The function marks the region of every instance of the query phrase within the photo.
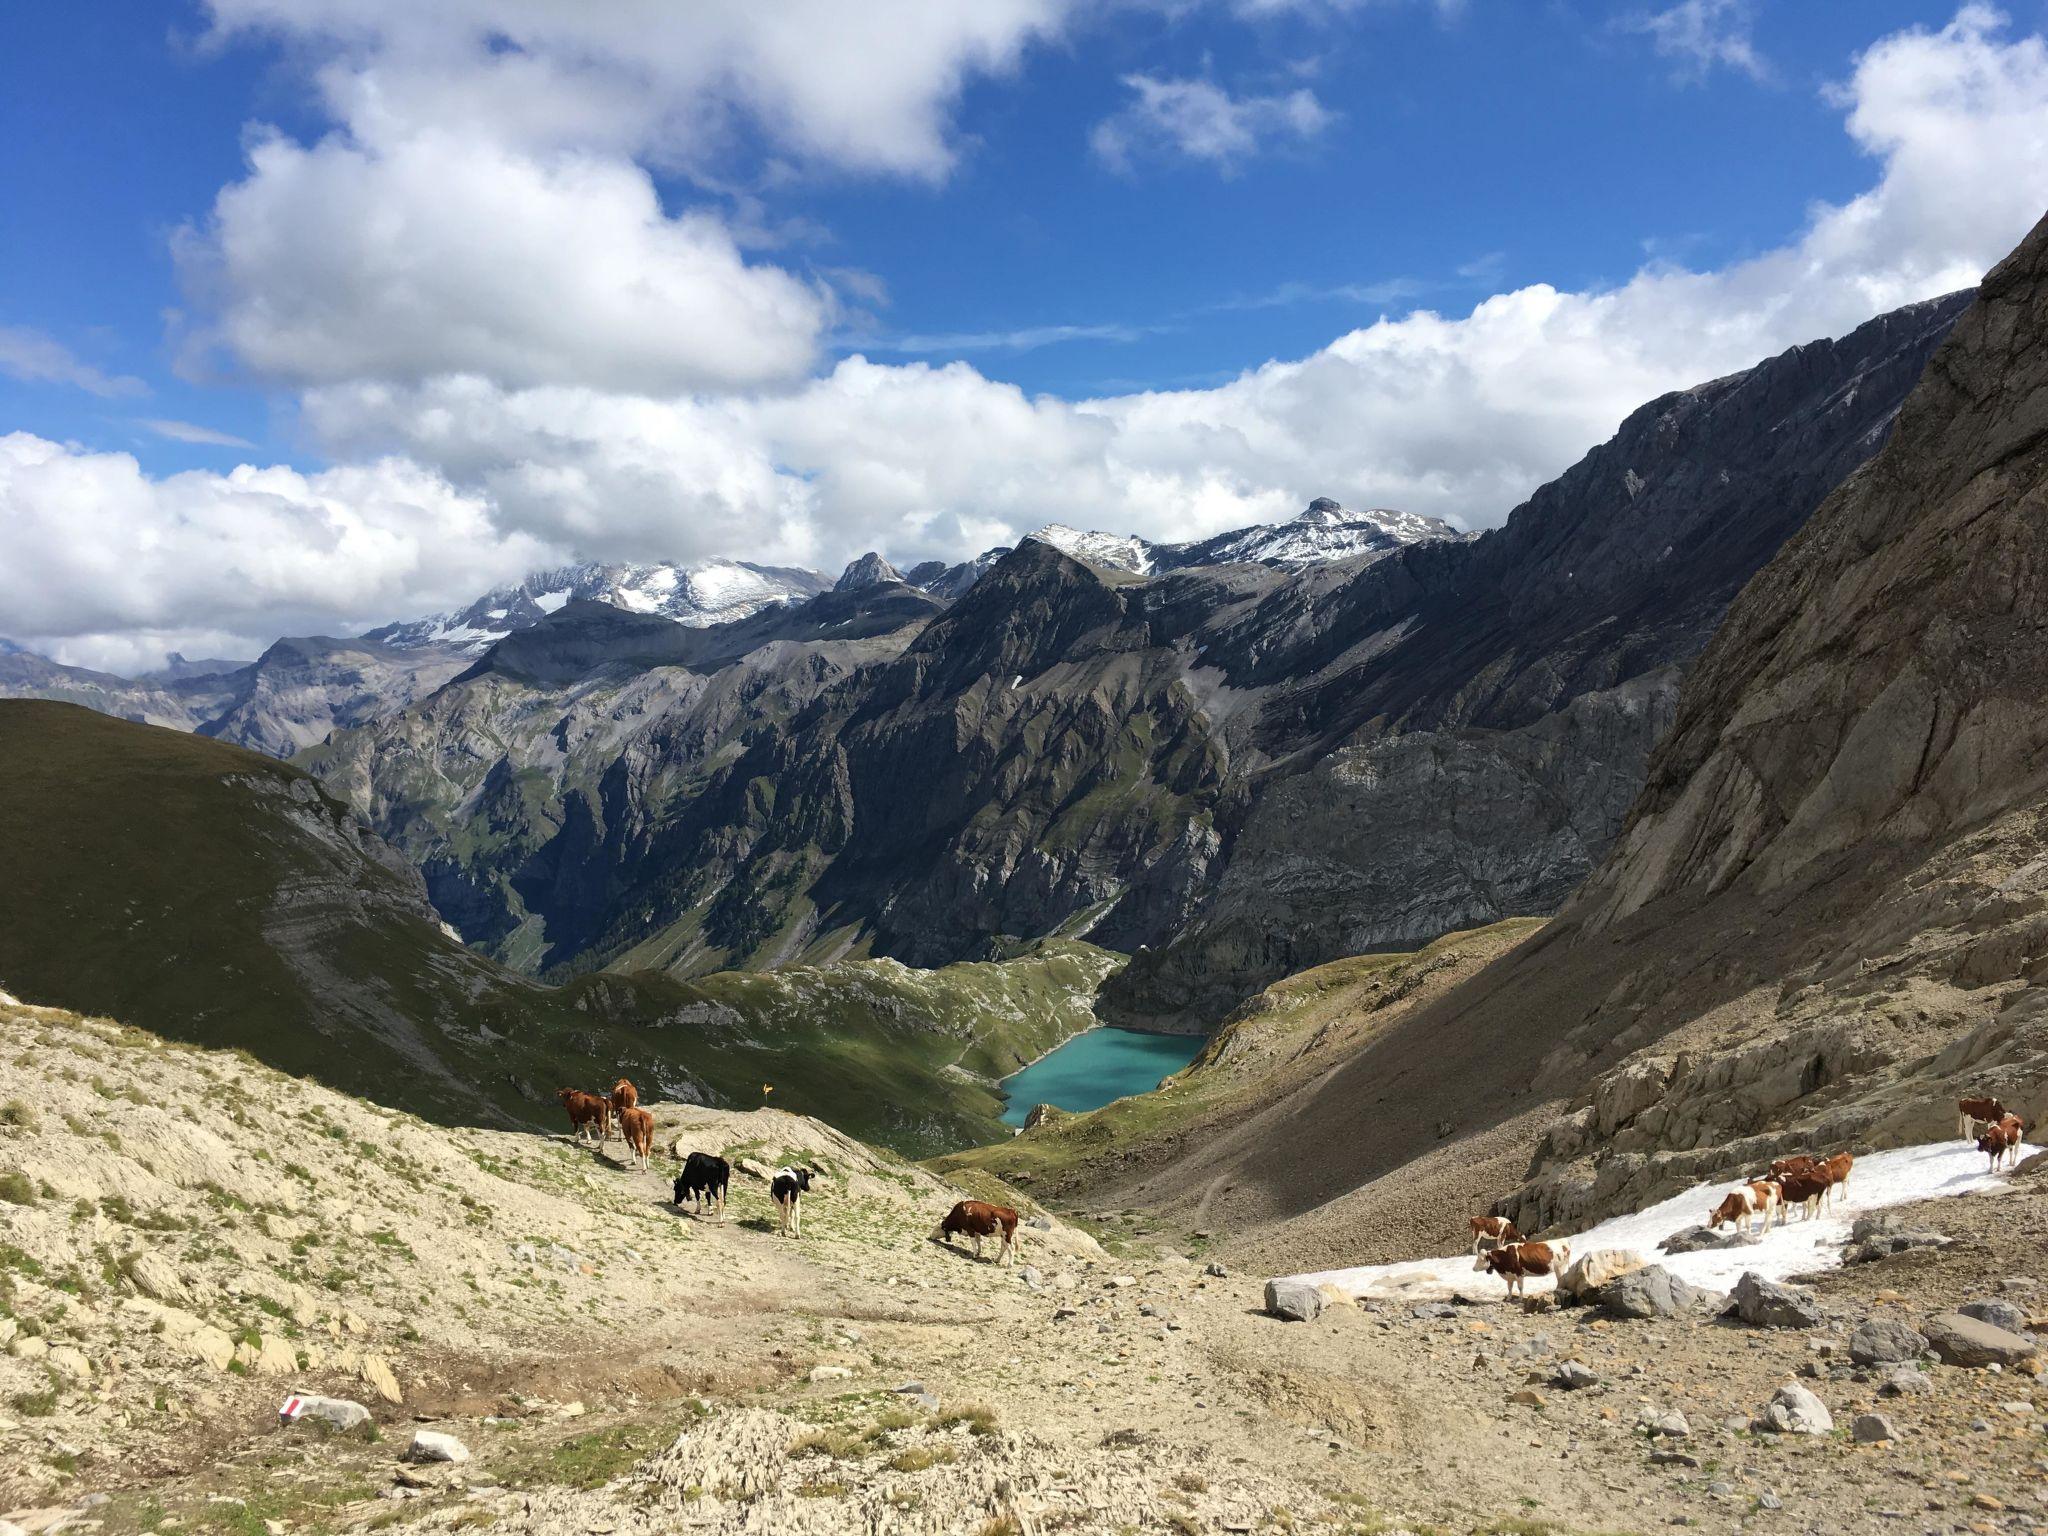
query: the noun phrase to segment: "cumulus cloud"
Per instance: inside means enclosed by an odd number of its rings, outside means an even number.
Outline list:
[[[127,376],[112,376],[82,360],[54,338],[31,328],[0,325],[0,374],[25,382],[63,384],[105,397],[147,394],[147,387],[141,380]]]
[[[374,152],[333,137],[310,149],[275,135],[254,145],[246,178],[221,192],[206,228],[187,231],[177,244],[186,278],[214,318],[197,339],[224,347],[262,375],[298,384],[356,378],[412,380],[445,373],[473,373],[513,385],[560,381],[656,392],[739,388],[807,373],[833,308],[825,291],[770,265],[748,265],[720,220],[702,211],[667,216],[648,174],[632,163],[563,152],[543,161],[473,137],[431,132]]]
[[[899,560],[966,556],[1053,519],[1178,540],[1292,513],[1317,493],[1487,525],[1605,436],[1635,405],[1903,304],[1972,284],[2048,207],[2048,51],[2038,37],[2010,38],[1998,13],[1972,4],[1943,29],[1899,32],[1865,51],[1828,95],[1875,171],[1868,191],[1841,204],[1820,204],[1781,247],[1713,271],[1654,261],[1620,286],[1577,293],[1539,284],[1493,295],[1466,312],[1420,311],[1353,330],[1306,357],[1267,363],[1215,388],[1151,391],[1077,402],[1030,395],[962,363],[890,365],[854,356],[818,375],[728,390],[629,387],[594,363],[551,380],[484,350],[468,371],[420,366],[314,383],[300,401],[304,429],[346,467],[309,477],[274,469],[149,481],[123,456],[87,455],[34,439],[0,462],[0,514],[11,534],[0,608],[18,634],[140,635],[217,622],[257,636],[445,608],[524,567],[572,553],[587,558],[735,556],[832,568],[871,546]]]
[[[1754,11],[1753,0],[1683,0],[1665,10],[1631,14],[1619,23],[1623,30],[1647,35],[1658,55],[1673,60],[1680,80],[1697,80],[1723,66],[1762,82],[1770,78],[1770,69],[1753,41]]]
[[[553,552],[536,541],[499,527],[483,499],[414,464],[384,460],[307,475],[290,469],[241,467],[226,475],[194,472],[153,480],[128,454],[83,452],[24,432],[0,436],[0,527],[5,527],[9,558],[0,564],[0,608],[10,634],[90,665],[134,656],[140,633],[240,641],[243,653],[280,634],[359,628],[387,617],[441,608],[546,560]]]
[[[1235,96],[1211,80],[1133,73],[1122,79],[1135,98],[1121,111],[1095,126],[1090,141],[1094,153],[1110,168],[1128,173],[1141,158],[1175,155],[1206,163],[1228,175],[1273,142],[1311,140],[1327,128],[1334,116],[1306,87],[1280,94]]]

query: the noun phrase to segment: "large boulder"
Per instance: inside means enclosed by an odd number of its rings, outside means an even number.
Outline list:
[[[1848,1353],[1853,1363],[1865,1366],[1900,1363],[1916,1360],[1928,1351],[1928,1339],[1904,1320],[1893,1318],[1871,1318],[1859,1325],[1848,1341]]]
[[[1577,1299],[1587,1299],[1620,1276],[1645,1267],[1649,1261],[1637,1251],[1625,1249],[1598,1249],[1580,1255],[1573,1259],[1556,1283],[1561,1294]]]
[[[1959,1312],[1949,1312],[1929,1318],[1924,1330],[1932,1352],[1946,1364],[1963,1367],[2012,1366],[2034,1355],[2038,1349],[2034,1341]]]
[[[1680,1315],[1696,1306],[1702,1297],[1701,1291],[1659,1266],[1649,1266],[1623,1274],[1600,1289],[1597,1300],[1601,1309],[1612,1316],[1633,1319],[1665,1319]]]
[[[1959,1313],[2029,1340],[2035,1337],[2028,1327],[2029,1318],[2026,1311],[2012,1302],[1998,1297],[1968,1303],[1956,1309]]]
[[[1808,1389],[1796,1383],[1788,1382],[1779,1388],[1765,1408],[1752,1422],[1752,1429],[1760,1432],[1824,1435],[1833,1430],[1833,1419],[1825,1404]]]
[[[1732,1292],[1733,1309],[1744,1322],[1756,1327],[1801,1328],[1817,1326],[1823,1321],[1821,1310],[1810,1293],[1769,1280],[1750,1270],[1739,1278]]]
[[[1733,1230],[1723,1232],[1704,1226],[1696,1226],[1672,1235],[1661,1241],[1658,1246],[1661,1252],[1674,1255],[1702,1251],[1711,1251],[1758,1244],[1762,1239],[1756,1234]]]
[[[1265,1310],[1274,1317],[1291,1321],[1314,1321],[1326,1307],[1326,1299],[1317,1287],[1296,1280],[1274,1279],[1268,1281],[1265,1288]]]

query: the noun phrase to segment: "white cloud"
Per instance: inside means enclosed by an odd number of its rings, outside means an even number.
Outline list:
[[[0,609],[8,634],[25,639],[51,637],[63,658],[102,663],[133,647],[137,633],[244,637],[244,652],[281,634],[314,632],[441,608],[547,559],[553,552],[534,540],[500,529],[482,500],[416,465],[389,460],[304,474],[289,469],[241,467],[225,475],[193,472],[152,480],[128,454],[83,452],[24,432],[0,436],[0,517],[9,559],[0,562]]]
[[[245,438],[197,424],[174,419],[143,418],[137,423],[154,434],[168,440],[189,444],[247,449],[253,449],[256,445]]]
[[[1681,0],[1663,11],[1633,13],[1618,23],[1623,30],[1647,35],[1658,55],[1674,60],[1680,80],[1700,80],[1717,67],[1727,67],[1760,82],[1771,78],[1768,63],[1754,45],[1754,0]]]
[[[1162,328],[1115,323],[1069,324],[1022,327],[1016,329],[903,335],[876,339],[865,344],[870,350],[906,354],[948,354],[995,351],[1022,352],[1075,341],[1134,342]]]
[[[1177,155],[1209,164],[1228,175],[1275,141],[1314,139],[1335,117],[1304,87],[1283,94],[1234,96],[1213,82],[1202,78],[1173,78],[1136,73],[1122,79],[1135,97],[1124,109],[1095,126],[1089,143],[1098,157],[1111,168],[1126,173],[1142,158]]]
[[[251,31],[311,42],[326,52],[320,80],[332,109],[370,144],[383,145],[455,123],[516,150],[537,153],[573,144],[588,152],[647,158],[685,168],[715,164],[741,123],[798,162],[935,179],[949,171],[960,151],[951,134],[950,115],[969,79],[1012,71],[1032,44],[1059,34],[1071,0],[863,0],[780,0],[773,4],[615,0],[586,4],[527,0],[206,0],[223,35]]]
[[[1779,249],[1714,271],[1655,261],[1617,288],[1574,293],[1539,284],[1491,296],[1467,313],[1418,312],[1354,330],[1304,358],[1268,363],[1216,388],[1153,391],[1080,402],[1030,396],[961,362],[891,366],[849,357],[818,378],[721,392],[627,388],[595,364],[543,382],[498,359],[473,373],[338,379],[309,388],[301,404],[305,429],[347,467],[307,477],[277,469],[148,481],[125,456],[88,454],[27,438],[0,459],[0,628],[21,635],[146,636],[217,626],[260,637],[444,608],[527,565],[555,557],[735,556],[832,568],[871,546],[901,560],[968,555],[1053,518],[1172,540],[1291,513],[1317,493],[1490,525],[1646,401],[1914,300],[1972,284],[2048,207],[2048,51],[2038,37],[2009,38],[1997,13],[1970,5],[1945,29],[1899,33],[1866,50],[1830,97],[1876,170],[1869,191],[1840,205],[1821,204]]]
[[[105,397],[148,394],[147,386],[140,380],[129,376],[111,376],[75,356],[69,349],[45,333],[29,328],[0,325],[0,374],[25,382],[63,384]]]
[[[773,266],[747,265],[719,219],[702,211],[666,216],[648,174],[632,163],[562,152],[539,160],[474,138],[425,133],[376,152],[333,137],[309,149],[275,135],[253,145],[247,178],[222,191],[205,231],[186,231],[178,246],[188,286],[205,298],[213,320],[197,339],[226,348],[260,374],[298,384],[358,378],[414,380],[446,373],[474,373],[511,385],[564,382],[660,391],[739,388],[807,373],[833,308],[826,292]]]

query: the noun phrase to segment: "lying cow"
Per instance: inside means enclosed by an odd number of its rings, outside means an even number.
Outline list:
[[[995,1262],[1001,1262],[1006,1252],[1014,1260],[1022,1253],[1018,1231],[1019,1215],[1014,1209],[965,1198],[954,1205],[944,1220],[934,1231],[933,1238],[950,1246],[952,1234],[963,1233],[972,1239],[976,1259],[982,1258],[982,1244],[985,1238],[1000,1235],[1001,1240]]]
[[[1709,1229],[1717,1231],[1724,1223],[1733,1225],[1737,1231],[1752,1230],[1759,1223],[1767,1230],[1773,1214],[1781,1202],[1781,1189],[1777,1183],[1767,1180],[1749,1182],[1728,1194],[1710,1214]]]
[[[1494,1216],[1475,1216],[1468,1219],[1474,1240],[1472,1251],[1476,1257],[1482,1250],[1522,1241],[1522,1235],[1509,1218]]]
[[[1500,1275],[1507,1281],[1509,1298],[1525,1291],[1526,1279],[1532,1275],[1540,1276],[1561,1273],[1569,1262],[1569,1245],[1562,1243],[1554,1245],[1541,1242],[1523,1241],[1498,1247],[1480,1255],[1473,1269]]]
[[[1958,1135],[1966,1141],[1979,1137],[1977,1126],[1981,1123],[1997,1124],[2008,1113],[1996,1097],[1961,1098],[1957,1103],[1959,1118]]]
[[[692,1151],[688,1156],[681,1173],[673,1183],[673,1202],[679,1209],[690,1199],[699,1217],[711,1212],[722,1217],[730,1179],[730,1165],[726,1159],[712,1154]]]
[[[802,1196],[810,1187],[813,1172],[806,1167],[785,1167],[776,1171],[771,1184],[771,1196],[777,1206],[780,1220],[779,1231],[781,1235],[800,1237],[800,1204]]]

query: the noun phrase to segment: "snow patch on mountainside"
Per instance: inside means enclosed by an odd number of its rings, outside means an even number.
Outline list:
[[[1196,541],[1157,545],[1136,537],[1081,530],[1054,523],[1027,535],[1085,562],[1142,575],[1220,564],[1261,563],[1292,569],[1366,556],[1380,557],[1415,543],[1468,538],[1441,519],[1390,509],[1347,510],[1330,498],[1318,498],[1299,516],[1285,524],[1257,525]]]
[[[1153,568],[1152,545],[1135,536],[1080,530],[1061,524],[1049,524],[1025,536],[1030,539],[1050,545],[1082,562],[1143,575],[1150,574]]]

